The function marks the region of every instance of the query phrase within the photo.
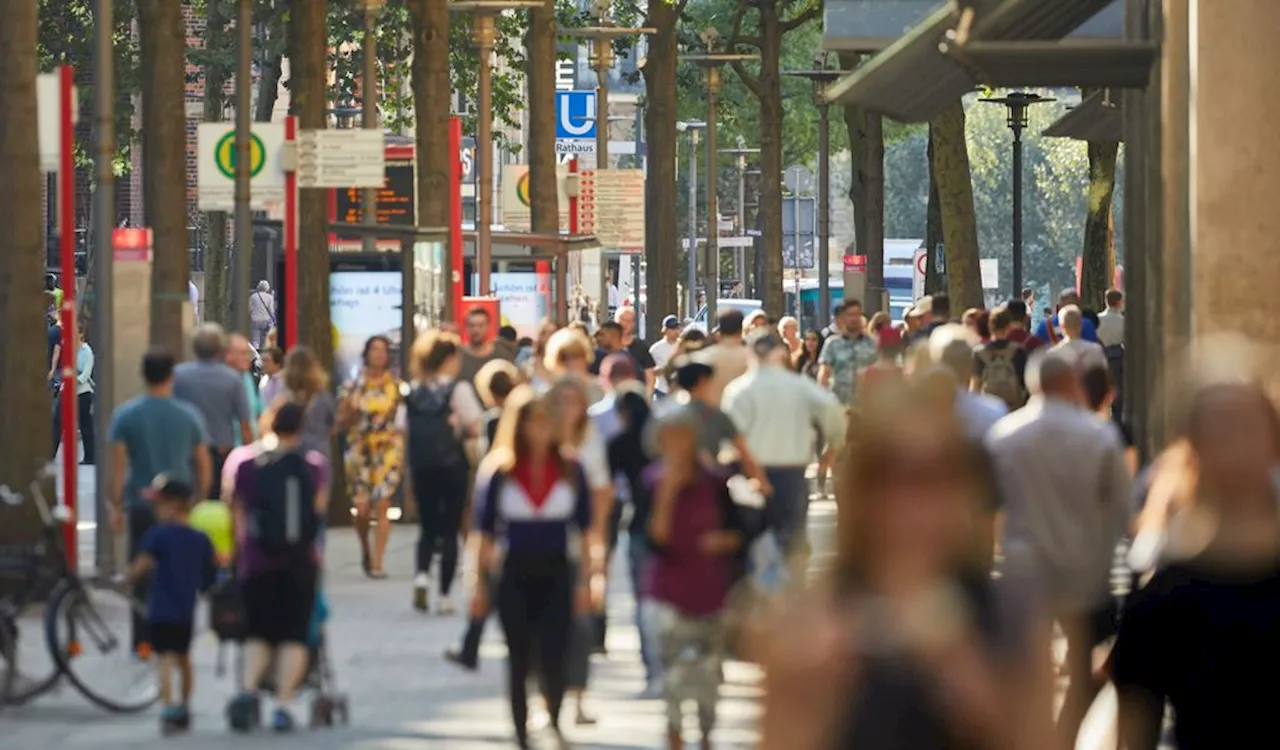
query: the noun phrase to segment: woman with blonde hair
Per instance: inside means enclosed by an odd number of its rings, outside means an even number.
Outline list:
[[[332,455],[332,440],[337,422],[337,401],[329,390],[329,377],[311,350],[304,346],[296,346],[285,355],[282,372],[279,379],[280,389],[267,405],[260,421],[261,434],[267,434],[275,411],[282,403],[293,402],[301,404],[305,408],[300,440],[305,449],[317,451],[329,462]]]
[[[459,554],[458,538],[466,505],[470,467],[466,443],[477,437],[483,410],[470,384],[461,379],[463,344],[455,333],[430,331],[414,340],[410,356],[414,379],[404,400],[407,426],[407,452],[410,483],[418,509],[420,532],[417,548],[413,606],[420,611],[429,611],[429,574],[437,545],[441,556],[439,610],[442,615],[454,612],[450,592],[457,569]]]
[[[550,379],[531,383],[539,393],[544,393],[550,389],[554,382],[566,376],[577,378],[587,385],[590,403],[597,401],[604,395],[597,379],[590,374],[590,367],[595,355],[594,347],[590,337],[571,326],[555,332],[547,342],[543,368]]]
[[[508,645],[508,688],[517,746],[529,748],[527,684],[536,651],[539,665],[540,689],[549,709],[551,730],[559,735],[559,715],[566,687],[567,651],[574,613],[585,614],[589,599],[585,566],[574,566],[572,559],[588,557],[588,532],[592,523],[592,505],[586,477],[580,464],[567,454],[547,402],[526,385],[513,390],[505,406],[493,448],[480,467],[477,485],[478,570],[470,614],[481,618],[495,603]],[[491,602],[485,581],[497,580],[495,601]]]
[[[1017,686],[995,656],[1001,636],[986,568],[990,537],[981,530],[989,523],[988,478],[954,413],[955,385],[949,374],[933,368],[916,380],[885,384],[874,399],[862,402],[850,426],[850,442],[842,459],[836,560],[827,586],[800,603],[790,602],[773,617],[757,618],[752,640],[767,677],[761,748],[799,750],[857,747],[963,748],[1033,747],[1018,741]]]

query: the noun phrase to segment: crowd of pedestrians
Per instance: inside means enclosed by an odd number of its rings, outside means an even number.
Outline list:
[[[264,678],[274,665],[272,727],[287,732],[295,723],[292,701],[314,655],[316,612],[322,605],[323,521],[339,495],[349,503],[367,577],[383,580],[393,504],[417,520],[419,534],[413,580],[400,582],[413,609],[447,615],[465,604],[466,626],[446,662],[474,671],[487,618],[496,613],[507,648],[507,687],[516,746],[540,731],[563,743],[566,724],[589,725],[590,659],[606,649],[606,587],[612,565],[628,570],[648,697],[665,700],[669,747],[685,747],[685,707],[693,706],[701,746],[709,749],[726,658],[748,659],[765,668],[764,748],[1073,747],[1092,703],[1109,681],[1119,698],[1112,724],[1132,749],[1157,747],[1169,703],[1182,748],[1223,747],[1222,734],[1263,727],[1246,673],[1277,650],[1263,635],[1279,613],[1280,540],[1273,472],[1280,436],[1275,407],[1245,369],[1200,378],[1188,392],[1178,441],[1140,475],[1130,430],[1123,422],[1123,295],[1113,289],[1101,315],[1084,310],[1070,291],[1033,326],[1027,299],[955,314],[945,294],[922,299],[897,323],[846,299],[828,329],[801,331],[797,320],[724,310],[710,335],[667,317],[651,345],[639,340],[629,306],[600,326],[544,324],[530,340],[498,328],[485,310],[472,310],[460,327],[421,332],[409,349],[404,380],[397,376],[390,340],[370,337],[358,375],[334,393],[323,365],[305,346],[281,352],[264,330],[262,381],[249,377],[249,341],[208,325],[197,330],[190,363],[153,351],[142,362],[148,391],[111,415],[112,524],[133,539],[133,583],[152,608],[135,622],[134,648],[182,674],[180,689],[164,688],[166,729],[185,727],[191,611],[196,591],[212,584],[204,548],[175,555],[188,501],[220,498],[235,519],[236,552],[221,579],[236,580],[246,616],[244,683],[227,710],[232,728],[247,731],[260,721]],[[811,573],[807,517],[813,498],[834,499],[838,515],[834,563]],[[1136,534],[1131,557],[1141,587],[1122,603],[1109,588],[1114,560]],[[815,461],[820,469],[814,496],[806,472]]]

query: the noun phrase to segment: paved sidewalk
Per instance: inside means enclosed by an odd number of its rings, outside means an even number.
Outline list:
[[[300,732],[294,737],[229,735],[221,711],[234,688],[230,673],[219,679],[214,674],[216,650],[211,634],[197,635],[193,734],[176,740],[159,738],[156,709],[138,715],[112,716],[90,706],[69,685],[25,707],[5,709],[0,718],[3,747],[24,750],[42,748],[111,750],[179,746],[193,748],[334,748],[408,750],[443,748],[461,750],[512,747],[510,719],[505,700],[505,651],[496,622],[491,622],[482,651],[482,665],[479,674],[464,673],[440,657],[445,648],[457,642],[465,625],[463,614],[445,617],[412,612],[409,589],[417,529],[411,526],[395,527],[388,557],[389,581],[369,581],[360,572],[355,541],[348,530],[337,530],[330,541],[327,579],[332,612],[328,630],[337,683],[350,697],[352,719],[350,727]],[[661,701],[637,699],[643,677],[624,570],[618,570],[611,602],[610,655],[594,659],[588,706],[600,719],[598,727],[568,727],[567,736],[580,748],[655,748],[663,745],[664,723]],[[754,744],[759,671],[748,665],[730,664],[721,709],[721,726],[714,738],[716,748],[743,748]],[[26,617],[23,632],[38,632],[38,615]],[[92,528],[80,532],[92,540]]]

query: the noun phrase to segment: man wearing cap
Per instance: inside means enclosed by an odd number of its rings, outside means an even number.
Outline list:
[[[749,345],[757,360],[753,370],[727,384],[720,404],[745,439],[751,453],[758,458],[773,490],[766,503],[766,518],[771,528],[776,530],[785,550],[791,552],[803,536],[808,499],[805,471],[813,456],[813,430],[815,425],[832,449],[838,449],[846,436],[844,414],[835,395],[788,367],[789,353],[785,340],[767,328],[752,334]]]
[[[662,338],[649,347],[649,354],[655,364],[656,373],[664,372],[675,350],[681,331],[680,320],[674,315],[667,315],[662,322]],[[655,392],[661,397],[669,396],[669,384],[665,376],[657,376],[655,384]]]

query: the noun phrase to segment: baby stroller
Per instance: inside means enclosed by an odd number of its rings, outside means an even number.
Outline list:
[[[325,627],[329,614],[327,598],[322,587],[318,587],[310,625],[308,649],[308,669],[299,690],[314,692],[310,706],[310,726],[314,728],[333,726],[337,724],[345,725],[349,722],[348,700],[346,695],[337,691],[327,644]],[[274,695],[276,669],[272,666],[260,689],[265,693]]]
[[[312,728],[330,727],[336,724],[346,725],[349,720],[349,707],[347,695],[337,691],[324,627],[330,613],[323,588],[318,587],[310,625],[308,649],[308,669],[298,690],[312,692],[309,723]],[[268,670],[259,688],[262,693],[275,696],[277,667],[273,664]],[[244,664],[243,648],[236,656],[236,684],[243,682]],[[254,717],[251,724],[258,725],[258,717]]]

